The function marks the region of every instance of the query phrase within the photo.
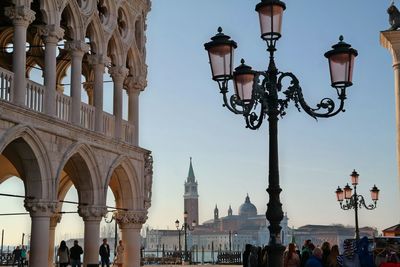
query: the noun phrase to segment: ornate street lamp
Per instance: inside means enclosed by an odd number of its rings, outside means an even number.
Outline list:
[[[255,6],[260,18],[261,37],[267,44],[269,55],[269,65],[267,71],[255,71],[242,60],[240,65],[233,70],[233,55],[237,44],[222,32],[222,28],[218,27],[218,32],[209,42],[204,45],[208,52],[213,80],[217,82],[223,98],[224,105],[233,113],[243,115],[246,123],[246,127],[254,130],[260,127],[265,117],[268,117],[269,129],[269,183],[268,187],[269,201],[266,216],[269,222],[270,239],[268,247],[269,253],[269,266],[282,266],[284,247],[281,243],[280,233],[281,229],[280,223],[283,218],[283,213],[280,200],[279,170],[278,157],[278,140],[277,132],[278,116],[283,117],[291,100],[298,110],[302,109],[313,118],[326,118],[334,116],[344,110],[344,102],[346,98],[346,88],[351,86],[354,60],[357,55],[357,51],[343,41],[343,37],[339,37],[339,42],[332,47],[325,55],[329,63],[331,79],[331,85],[337,93],[339,101],[338,107],[331,98],[324,98],[313,108],[306,103],[297,77],[292,72],[279,72],[275,64],[274,57],[277,41],[281,36],[281,29],[283,13],[287,6],[280,0],[263,0]],[[231,79],[234,83],[234,93],[228,98],[228,86]],[[290,84],[289,88],[283,88],[283,79],[290,79]]]
[[[366,205],[364,197],[361,195],[357,194],[357,187],[359,179],[359,174],[354,170],[350,176],[351,178],[352,184],[354,187],[354,192],[352,195],[352,188],[347,184],[342,191],[342,189],[339,186],[336,191],[337,200],[340,204],[341,209],[346,210],[355,209],[355,237],[357,241],[361,237],[359,236],[358,213],[358,209],[363,207],[369,210],[374,210],[377,206],[377,202],[379,198],[379,189],[374,185],[370,191],[373,204]],[[343,205],[343,200],[345,202]]]
[[[182,230],[184,233],[184,261],[187,262],[189,261],[188,253],[187,248],[187,232],[189,231],[193,231],[195,226],[196,226],[196,221],[193,221],[191,227],[187,222],[187,220],[188,214],[186,210],[184,213],[184,222],[181,228],[179,224],[180,223],[179,220],[176,220],[175,223],[176,229],[177,227],[179,242],[179,252],[181,257],[181,246],[180,237]]]

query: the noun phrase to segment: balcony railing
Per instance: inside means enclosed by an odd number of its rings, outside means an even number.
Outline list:
[[[111,137],[115,136],[114,135],[115,129],[115,117],[109,113],[103,112],[103,130],[105,135]]]
[[[27,79],[25,102],[26,107],[34,111],[43,113],[44,111],[45,86]],[[72,98],[60,92],[56,92],[56,117],[61,120],[68,122],[71,122],[71,108]],[[10,102],[11,98],[10,93],[13,89],[13,84],[14,74],[6,69],[0,68],[0,100]],[[95,131],[95,107],[81,102],[80,115],[80,125],[88,130]],[[113,138],[115,134],[115,116],[106,112],[102,112],[103,133],[104,135]],[[134,126],[123,120],[122,125],[122,141],[129,143],[134,144]]]
[[[95,114],[95,110],[94,106],[89,105],[84,103],[81,103],[81,109],[80,118],[81,126],[90,130],[94,130],[95,128],[95,120],[94,122]]]
[[[56,117],[62,120],[66,121],[70,121],[70,115],[71,99],[70,97],[59,92],[56,92]]]
[[[45,88],[44,86],[32,81],[28,80],[27,83],[26,94],[25,105],[29,108],[39,112],[43,112],[44,110],[44,94]]]
[[[14,74],[11,72],[4,69],[0,68],[0,99],[7,101],[10,101],[10,92],[13,85],[13,80]]]

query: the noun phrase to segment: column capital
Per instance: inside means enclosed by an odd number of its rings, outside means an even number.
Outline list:
[[[153,158],[150,151],[146,155],[145,153],[144,173],[145,184],[144,185],[144,201],[145,209],[147,210],[151,205],[152,190],[153,176]]]
[[[135,93],[133,94],[138,94],[145,89],[147,85],[147,81],[146,79],[142,77],[137,77],[129,76],[125,79],[124,84],[127,89],[128,93],[128,94]]]
[[[84,221],[99,221],[104,217],[107,212],[107,208],[104,206],[80,206],[82,205],[78,206],[78,214],[82,217]]]
[[[9,17],[12,21],[15,26],[21,26],[28,27],[30,23],[34,22],[35,16],[35,12],[32,10],[27,6],[13,6],[11,7],[6,7],[5,10],[5,15]]]
[[[54,215],[57,211],[57,209],[58,203],[56,202],[49,201],[37,199],[31,200],[25,199],[24,204],[25,207],[32,217],[50,217]]]
[[[382,31],[380,35],[380,42],[383,47],[387,49],[388,49],[392,56],[393,66],[394,67],[398,67],[400,63],[400,31]]]
[[[74,41],[69,41],[65,42],[65,44],[64,48],[69,51],[73,53],[77,53],[82,55],[86,53],[90,50],[90,46],[84,42],[82,41],[76,40],[72,40]]]
[[[91,55],[87,55],[87,58],[89,65],[110,65],[111,63],[111,59],[108,57],[103,55],[99,55],[89,54]]]
[[[49,25],[45,26],[38,27],[39,33],[42,37],[45,43],[51,43],[56,44],[62,39],[64,35],[64,31],[61,27],[54,25]]]
[[[127,76],[128,74],[128,70],[126,67],[122,66],[114,66],[109,68],[109,73],[115,82],[123,82]]]
[[[118,211],[114,213],[114,218],[120,226],[122,228],[136,228],[140,229],[147,219],[147,210],[134,210],[124,211],[118,210]]]

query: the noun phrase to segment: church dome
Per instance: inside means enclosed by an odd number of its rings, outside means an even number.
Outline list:
[[[257,214],[257,209],[250,201],[250,199],[248,195],[247,194],[245,201],[239,208],[239,215],[242,216],[250,217],[251,216],[256,216]]]

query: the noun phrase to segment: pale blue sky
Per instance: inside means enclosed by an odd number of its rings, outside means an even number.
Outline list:
[[[149,66],[148,87],[140,96],[140,145],[153,151],[154,161],[153,197],[147,224],[153,227],[174,229],[174,220],[183,218],[183,184],[188,172],[189,156],[193,157],[194,171],[199,184],[200,223],[212,217],[215,204],[220,208],[220,215],[224,217],[230,204],[235,215],[247,192],[260,213],[265,213],[268,197],[266,193],[268,166],[268,138],[267,123],[258,132],[245,129],[244,119],[222,107],[222,100],[216,83],[212,81],[206,52],[203,47],[219,26],[239,44],[234,61],[238,63],[243,56],[248,64],[259,70],[265,69],[268,63],[264,42],[260,39],[258,16],[254,10],[257,0],[167,0],[153,0],[147,23],[147,62]],[[359,51],[354,74],[354,86],[349,88],[346,112],[330,119],[316,121],[303,112],[298,113],[292,105],[279,125],[280,163],[283,210],[288,213],[290,225],[341,223],[354,226],[354,215],[352,211],[341,211],[333,193],[338,185],[342,186],[349,181],[349,175],[354,168],[360,173],[359,192],[370,198],[369,190],[375,183],[381,190],[381,198],[375,211],[360,210],[360,225],[376,226],[380,230],[398,223],[400,218],[399,187],[397,180],[395,146],[395,109],[391,56],[379,43],[379,31],[389,28],[386,10],[391,1],[361,0],[340,0],[332,1],[310,0],[288,0],[283,22],[283,36],[277,45],[276,62],[280,71],[290,71],[297,74],[309,105],[314,105],[325,97],[335,97],[335,91],[330,87],[327,61],[323,55],[337,41],[340,34]],[[83,226],[77,215],[67,215],[57,229],[58,236],[62,237],[63,232],[83,233]],[[2,185],[1,192],[23,190],[22,186],[12,180]],[[20,217],[12,223],[16,229],[29,229],[29,219]],[[1,218],[0,227],[10,228],[11,222]],[[73,199],[76,194],[72,189],[67,197]],[[9,243],[20,239],[8,237]],[[18,200],[11,200],[14,206],[18,205]],[[0,211],[7,212],[1,206]]]

